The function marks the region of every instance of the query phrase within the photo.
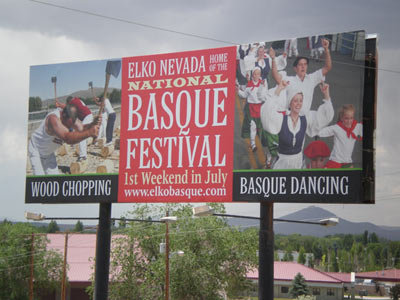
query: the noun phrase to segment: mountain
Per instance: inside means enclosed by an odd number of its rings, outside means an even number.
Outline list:
[[[78,97],[82,99],[91,98],[92,98],[92,93],[90,89],[86,89],[88,90],[83,90],[77,91],[67,95],[59,96],[58,95],[58,100],[61,102],[65,103],[67,98],[70,96],[74,97]],[[42,107],[46,107],[48,105],[52,105],[56,104],[54,98],[50,98],[42,101]],[[98,96],[102,94],[105,88],[95,87],[93,89],[93,94]],[[110,87],[108,90],[108,96],[115,88]]]
[[[366,230],[370,233],[374,232],[380,237],[395,241],[400,241],[400,227],[378,226],[369,222],[352,222],[339,217],[339,222],[336,226],[330,227],[325,227],[316,225],[281,222],[274,222],[274,230],[275,234],[282,234],[284,235],[297,234],[321,237],[328,235],[341,234],[363,234]],[[306,208],[279,218],[280,219],[307,221],[316,221],[331,217],[336,217],[335,215],[327,210],[315,206],[311,206]],[[230,218],[228,221],[230,225],[243,227],[258,226],[259,224],[259,220],[250,220],[235,218]]]

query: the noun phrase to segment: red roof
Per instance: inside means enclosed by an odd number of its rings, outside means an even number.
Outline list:
[[[274,262],[274,280],[288,281],[292,281],[297,274],[300,273],[304,276],[305,280],[309,282],[313,282],[336,283],[334,284],[342,283],[341,281],[328,275],[324,273],[305,266],[301,264],[294,262]],[[247,278],[252,279],[258,279],[258,270],[253,270],[247,273]]]
[[[326,272],[324,273],[330,276],[339,280],[344,283],[351,283],[351,273],[347,273],[333,272]]]
[[[384,270],[368,272],[356,273],[356,277],[358,278],[369,279],[373,279],[377,281],[400,282],[400,270],[398,269],[392,269],[388,270]]]
[[[69,268],[67,274],[69,282],[89,282],[93,271],[94,260],[92,259],[95,257],[96,235],[93,234],[69,233],[68,238],[67,261]],[[62,255],[64,255],[65,239],[65,234],[46,234],[49,241],[48,248],[56,250]]]

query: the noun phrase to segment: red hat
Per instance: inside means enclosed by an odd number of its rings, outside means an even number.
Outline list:
[[[320,140],[319,140],[311,142],[306,148],[305,147],[304,154],[310,159],[318,157],[318,156],[323,157],[329,157],[330,155],[330,150],[326,143]]]

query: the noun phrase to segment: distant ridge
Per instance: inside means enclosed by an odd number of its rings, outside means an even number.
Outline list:
[[[274,222],[274,230],[275,234],[281,234],[285,235],[296,234],[306,235],[320,237],[337,234],[363,234],[366,229],[370,233],[375,232],[379,237],[394,241],[400,241],[400,227],[378,226],[369,222],[351,222],[339,217],[339,224],[333,227],[325,227],[316,225],[304,224],[297,224],[281,222]],[[325,218],[336,217],[336,215],[327,210],[314,206],[310,206],[308,207],[293,213],[281,217],[278,219],[283,219],[307,221],[317,221]],[[228,223],[233,226],[249,227],[250,226],[259,226],[259,221],[255,220],[250,220],[235,218],[229,218]]]

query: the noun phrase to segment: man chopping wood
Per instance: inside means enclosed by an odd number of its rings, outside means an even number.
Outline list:
[[[77,118],[81,121],[84,126],[93,122],[93,115],[91,111],[81,99],[77,97],[73,97],[71,96],[67,98],[66,103],[75,106],[77,110]],[[87,140],[85,139],[79,143],[79,153],[78,162],[87,159]],[[66,104],[56,101],[56,106],[59,107],[64,108]]]
[[[58,108],[48,114],[37,129],[33,132],[28,145],[28,154],[32,167],[34,175],[42,175],[59,174],[55,153],[56,150],[65,142],[69,144],[76,144],[90,137],[97,137],[101,120],[101,116],[97,117],[90,123],[85,125],[78,119],[78,108],[73,104],[71,103],[66,105],[63,109]]]

